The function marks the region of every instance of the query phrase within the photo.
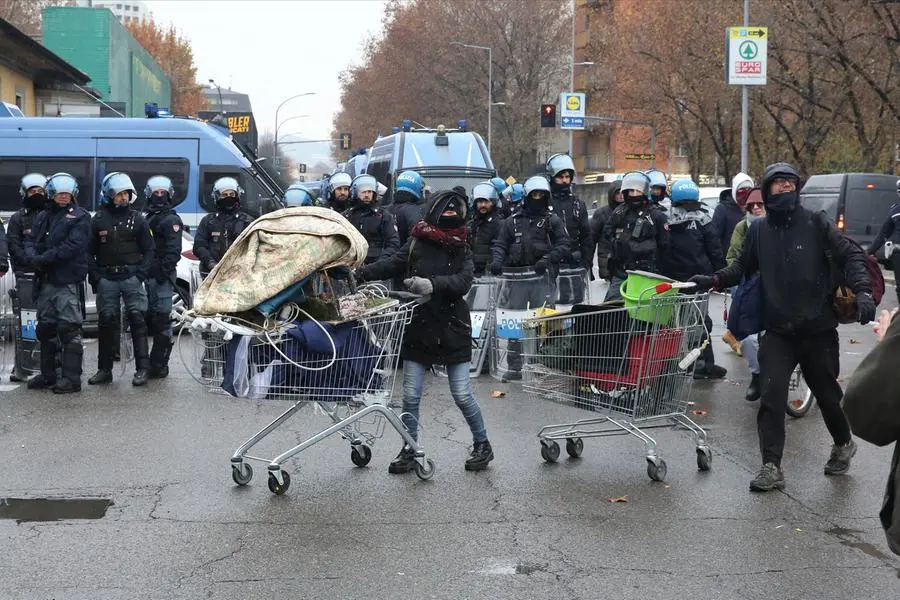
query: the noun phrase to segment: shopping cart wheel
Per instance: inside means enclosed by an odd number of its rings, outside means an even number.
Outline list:
[[[699,447],[696,449],[697,455],[697,461],[698,469],[705,472],[711,469],[712,454],[710,449],[706,447]]]
[[[418,478],[422,480],[430,480],[433,476],[435,472],[435,464],[433,460],[429,458],[425,458],[425,467],[417,461],[414,464],[414,471]]]
[[[664,481],[667,473],[667,466],[664,460],[660,459],[656,459],[656,462],[648,458],[647,474],[653,481],[662,482]]]
[[[289,473],[281,469],[280,473],[283,483],[279,483],[278,480],[274,474],[270,473],[268,479],[268,487],[271,492],[277,495],[282,495],[287,491],[290,485],[290,478]]]
[[[558,460],[560,453],[560,446],[556,441],[550,440],[541,442],[541,457],[547,462],[553,463]]]
[[[250,482],[253,476],[253,471],[250,464],[241,462],[243,463],[232,463],[232,477],[235,483],[240,486],[245,486]]]
[[[370,448],[363,444],[355,444],[351,446],[351,460],[356,467],[364,467],[368,465],[372,457],[372,452]]]
[[[566,443],[566,450],[568,454],[572,458],[578,458],[582,455],[584,446],[582,438],[567,438]]]

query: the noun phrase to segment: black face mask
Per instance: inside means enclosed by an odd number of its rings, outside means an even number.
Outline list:
[[[238,206],[238,202],[236,198],[221,198],[216,202],[216,206],[219,211],[226,212],[231,212],[235,210]]]
[[[460,227],[464,224],[464,220],[458,214],[453,216],[447,216],[441,215],[438,220],[437,224],[438,228],[447,230],[451,229],[455,229]]]
[[[151,195],[150,199],[148,200],[147,209],[149,212],[156,213],[162,212],[168,209],[170,205],[168,197],[164,196],[160,197],[155,195]]]
[[[799,195],[798,190],[777,194],[770,194],[765,200],[765,205],[767,212],[779,212],[783,213],[792,212],[797,206]]]
[[[542,198],[532,198],[529,194],[524,201],[524,207],[525,211],[534,214],[539,214],[545,212],[548,208],[548,204],[546,200]]]
[[[635,196],[625,195],[624,198],[625,203],[633,207],[639,206],[647,202],[647,198],[643,195],[639,196]]]
[[[57,213],[67,211],[71,205],[69,204],[61,206],[54,201],[51,201],[47,204],[52,212]]]
[[[36,195],[29,196],[24,200],[24,204],[25,208],[34,210],[37,209],[41,209],[45,207],[47,203],[47,197],[43,194],[34,194]]]
[[[571,183],[565,184],[558,184],[553,181],[550,182],[551,191],[555,194],[565,193],[566,194],[570,193],[571,189]]]

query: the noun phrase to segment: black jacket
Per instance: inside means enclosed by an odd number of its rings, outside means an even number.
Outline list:
[[[573,266],[584,267],[590,271],[593,266],[593,255],[595,244],[591,231],[587,209],[583,201],[572,195],[569,190],[557,191],[551,195],[551,204],[554,213],[562,219],[569,237],[569,250],[562,262]]]
[[[685,281],[695,274],[710,275],[725,266],[724,255],[720,241],[711,219],[704,206],[699,203],[674,204],[668,216],[669,238],[668,251],[662,255],[658,265],[662,274],[678,281]]]
[[[451,365],[471,362],[472,337],[471,322],[466,296],[473,282],[473,263],[471,251],[467,245],[451,248],[445,247],[426,239],[410,237],[400,251],[387,258],[360,268],[357,272],[365,280],[375,280],[396,277],[423,277],[429,279],[434,287],[429,301],[415,308],[411,321],[406,328],[401,349],[401,358],[428,365],[437,364]],[[437,194],[436,202],[441,202],[445,194]]]
[[[212,212],[203,217],[195,232],[193,251],[200,262],[201,275],[206,276],[222,258],[233,242],[254,219],[244,212]]]
[[[665,213],[656,205],[649,203],[634,205],[624,203],[615,209],[605,224],[598,249],[598,253],[604,253],[609,257],[608,264],[610,276],[623,279],[627,276],[626,270],[640,270],[654,272],[659,272],[659,257],[669,248],[669,234]]]
[[[95,214],[91,221],[91,238],[89,264],[89,277],[91,281],[98,281],[102,278],[120,280],[136,275],[143,281],[148,280],[154,257],[154,245],[149,225],[142,214],[133,209],[117,210],[102,206]],[[112,272],[115,267],[131,267],[130,273]]]
[[[386,208],[394,217],[396,223],[399,240],[400,245],[404,244],[409,236],[409,232],[412,226],[424,218],[426,206],[411,194],[403,189],[394,193],[393,198],[393,204]]]
[[[368,243],[368,250],[365,263],[369,264],[381,259],[391,258],[401,246],[397,227],[393,215],[380,208],[357,201],[343,216],[358,229]]]
[[[74,205],[64,209],[49,209],[41,211],[35,219],[32,236],[25,238],[25,247],[29,265],[34,267],[42,280],[55,285],[82,284],[88,272],[91,215],[83,208]]]
[[[148,212],[146,216],[155,244],[155,254],[153,263],[149,274],[160,283],[171,280],[177,269],[177,265],[181,258],[183,224],[178,214],[171,209],[158,212]]]
[[[743,277],[760,272],[764,292],[763,321],[766,331],[787,335],[817,333],[836,328],[838,323],[832,308],[835,285],[830,256],[843,272],[847,285],[857,294],[871,291],[865,263],[865,254],[842,235],[824,213],[813,213],[798,204],[791,213],[778,215],[773,222],[773,213],[752,223],[746,234],[741,254],[730,266],[715,273],[720,287],[729,287],[740,282]]]
[[[486,267],[492,262],[492,246],[500,232],[503,225],[503,220],[494,208],[488,215],[481,215],[476,211],[468,225],[469,231],[468,242],[473,254],[474,267],[476,276],[484,275]]]
[[[550,212],[543,212],[538,214],[530,213],[522,206],[514,212],[512,216],[504,220],[492,248],[493,262],[499,265],[513,267],[525,267],[534,266],[538,261],[544,259],[554,266],[562,263],[569,255],[569,238],[563,221],[556,215]]]
[[[26,264],[25,239],[32,235],[35,219],[40,211],[37,209],[30,209],[22,208],[11,215],[7,227],[7,237],[9,257],[11,262],[11,267],[14,272],[23,272],[32,270]]]
[[[712,221],[712,229],[719,241],[720,247],[726,250],[729,247],[732,234],[737,224],[744,218],[745,214],[743,210],[738,206],[732,194],[731,190],[724,190],[720,195],[718,204],[713,212]]]

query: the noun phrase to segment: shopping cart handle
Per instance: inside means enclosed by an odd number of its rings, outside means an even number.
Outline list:
[[[663,282],[656,285],[654,290],[656,294],[660,294],[670,290],[671,289],[687,289],[691,288],[696,287],[696,283],[692,282]]]
[[[422,295],[411,293],[412,292],[390,290],[388,293],[389,297],[404,301],[414,301],[419,304],[423,304],[427,302],[431,299],[431,295]]]

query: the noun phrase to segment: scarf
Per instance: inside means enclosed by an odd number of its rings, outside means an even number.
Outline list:
[[[443,247],[462,247],[466,245],[468,231],[465,225],[452,229],[444,230],[429,224],[424,221],[419,221],[411,229],[410,234],[416,238],[433,242]]]

